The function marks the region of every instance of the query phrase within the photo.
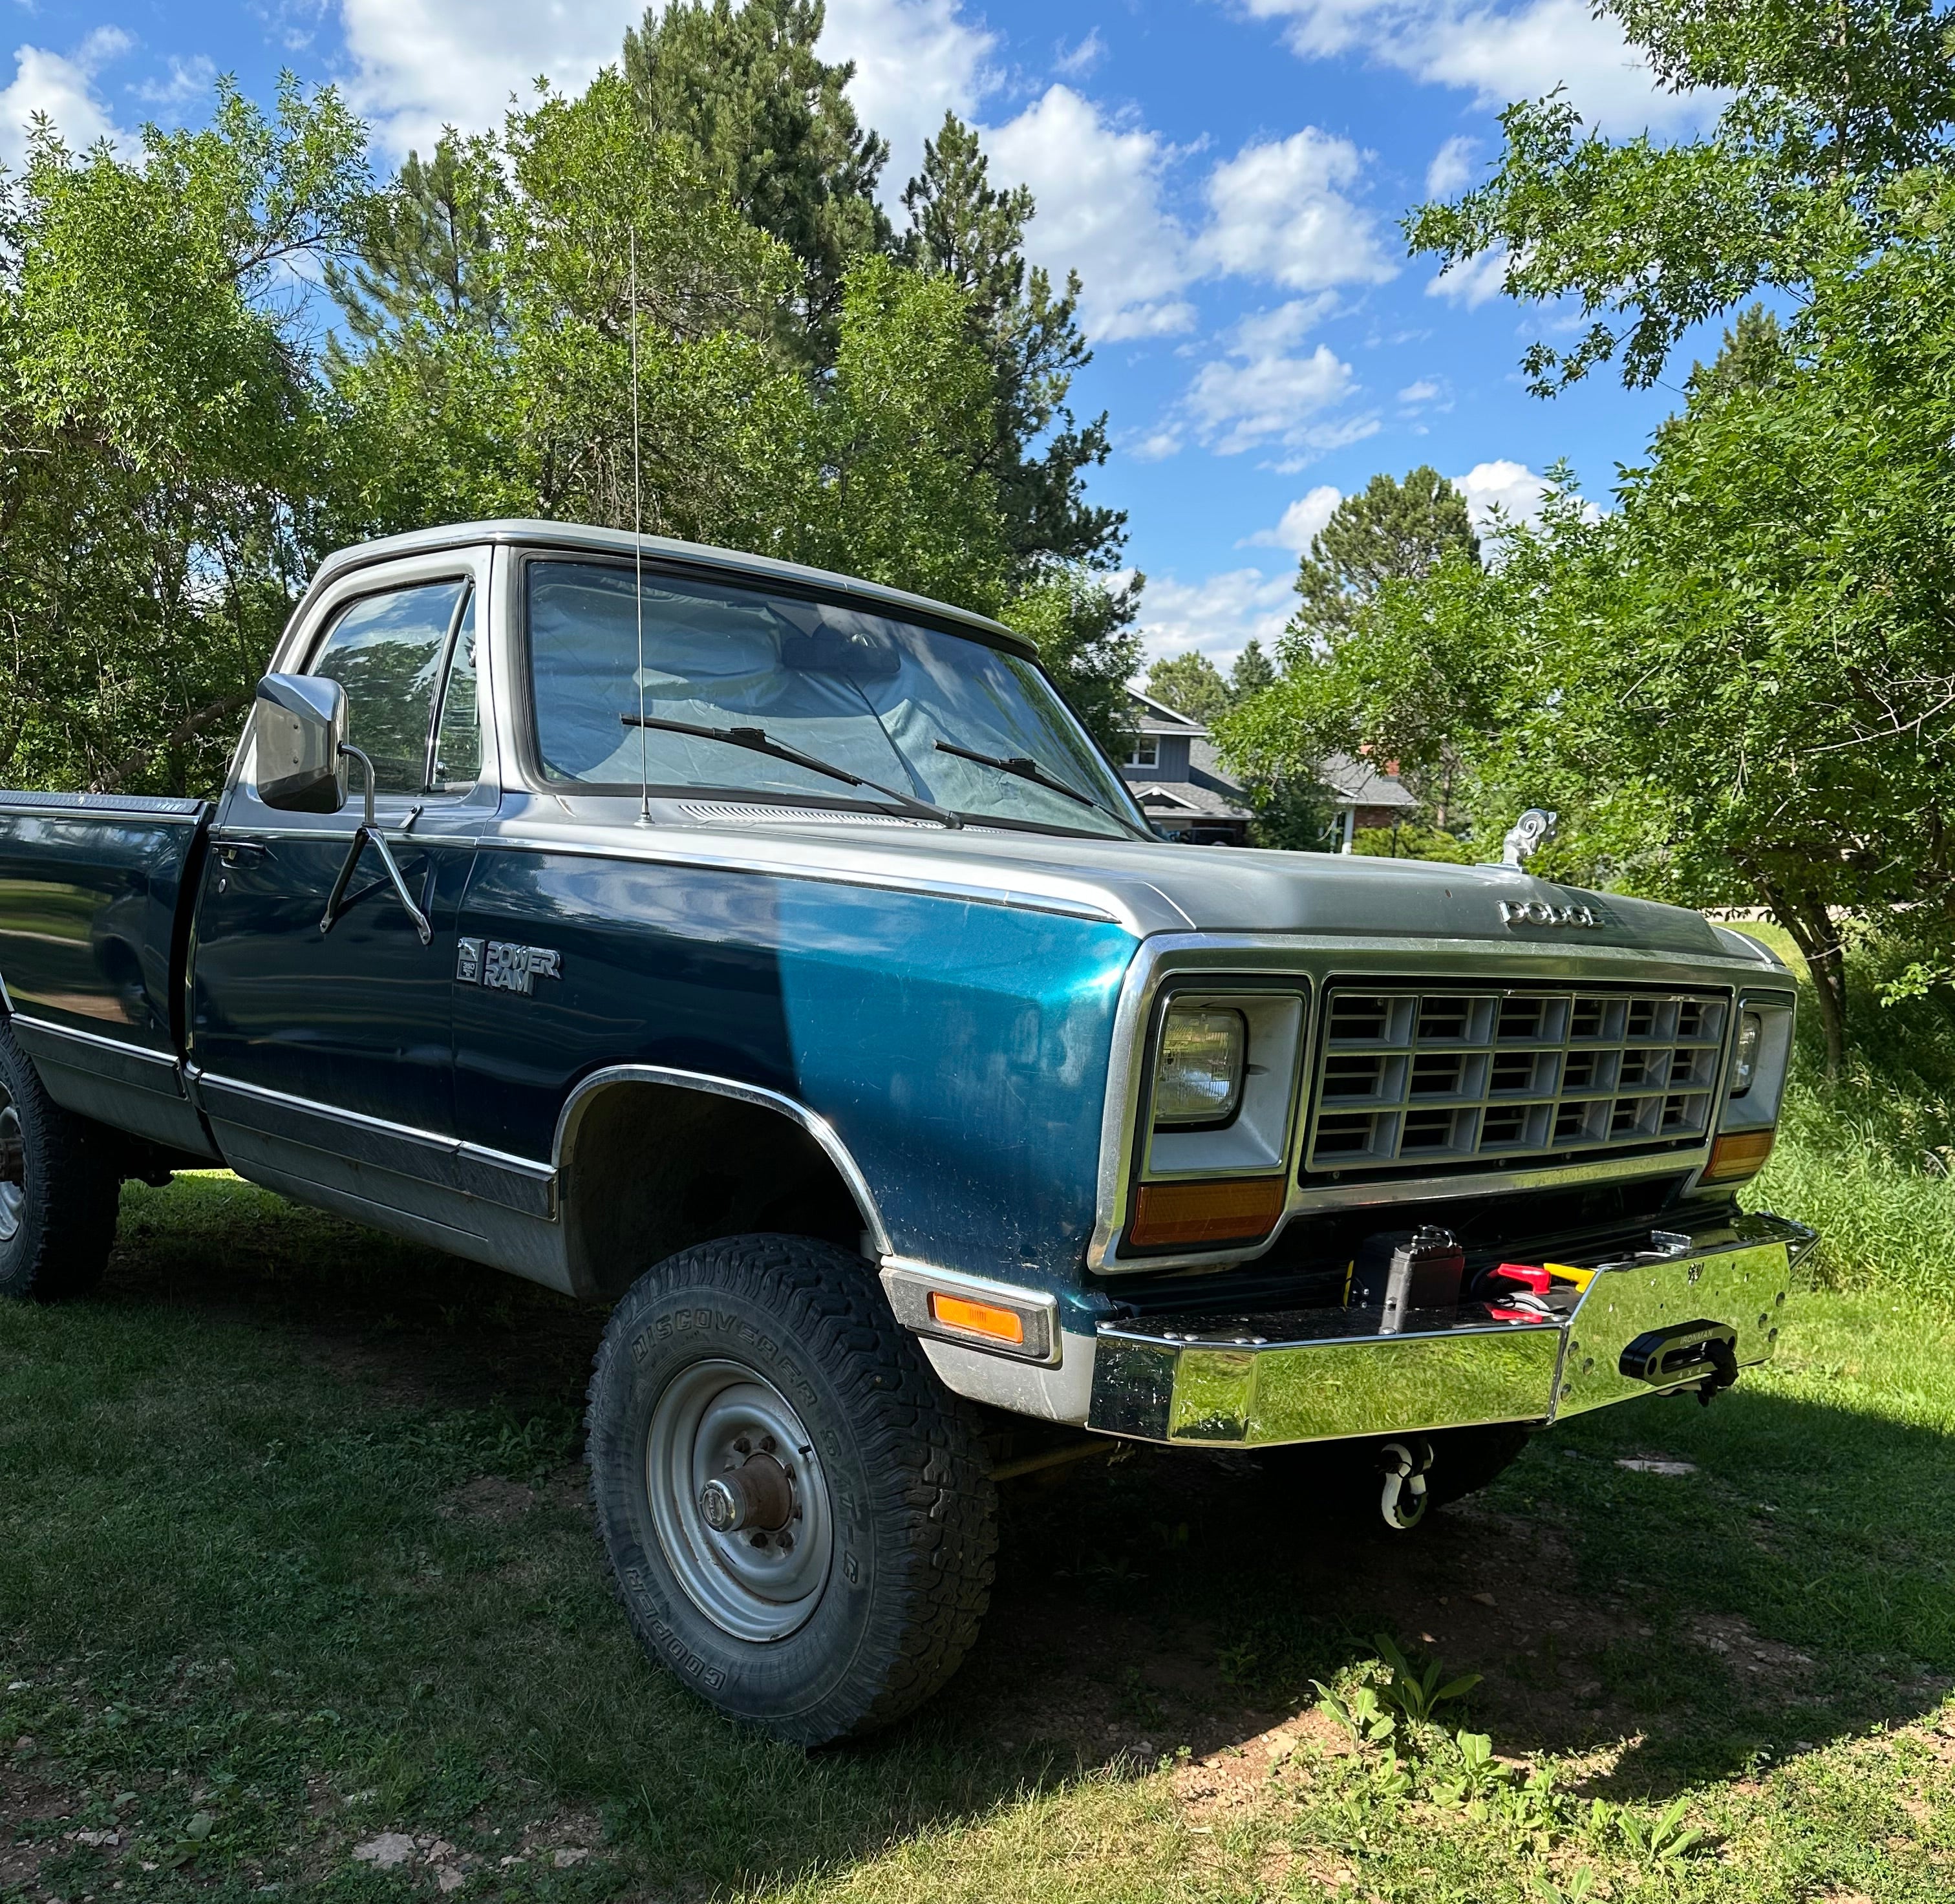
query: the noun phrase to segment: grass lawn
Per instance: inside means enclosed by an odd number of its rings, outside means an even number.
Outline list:
[[[1955,1314],[1872,1284],[1796,1299],[1780,1362],[1715,1405],[1651,1399],[1543,1436],[1495,1490],[1409,1537],[1326,1535],[1242,1458],[1141,1454],[1011,1485],[999,1588],[981,1649],[934,1706],[870,1747],[807,1756],[727,1726],[639,1657],[608,1594],[576,1465],[581,1389],[601,1317],[546,1293],[340,1226],[216,1175],[126,1193],[122,1245],[101,1297],[65,1309],[0,1308],[0,1897],[59,1899],[763,1896],[804,1899],[1694,1899],[1944,1903],[1955,1894]],[[1318,1707],[1318,1680],[1361,1707],[1381,1689],[1378,1633],[1481,1683],[1381,1743],[1355,1747]]]

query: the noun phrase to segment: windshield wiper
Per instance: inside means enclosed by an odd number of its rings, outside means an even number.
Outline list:
[[[721,742],[787,762],[850,785],[863,787],[896,802],[903,811],[930,819],[949,829],[960,829],[965,823],[955,812],[874,781],[776,741],[759,727],[717,728],[627,712],[619,718],[625,725],[665,731]]]
[[[939,740],[934,744],[937,751],[984,765],[1033,782],[1099,813],[1128,829],[1136,837],[1150,837],[1134,827],[1132,823],[1082,791],[1063,782],[1028,756],[1000,757],[976,751]]]

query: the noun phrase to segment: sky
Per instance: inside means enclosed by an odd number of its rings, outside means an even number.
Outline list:
[[[1563,85],[1584,118],[1611,135],[1686,136],[1708,116],[1704,98],[1656,92],[1629,48],[1579,0],[829,0],[825,52],[855,61],[857,109],[893,148],[882,189],[892,210],[946,109],[981,127],[996,181],[1030,184],[1038,206],[1027,238],[1034,260],[1082,279],[1081,314],[1095,354],[1073,392],[1082,414],[1108,412],[1113,454],[1091,481],[1091,499],[1129,512],[1128,565],[1147,576],[1140,626],[1151,656],[1199,649],[1226,667],[1251,636],[1269,645],[1288,619],[1296,559],[1339,499],[1377,474],[1429,464],[1461,485],[1474,508],[1528,511],[1547,465],[1563,458],[1599,499],[1680,398],[1675,386],[1631,394],[1605,373],[1551,401],[1528,396],[1517,367],[1527,343],[1573,320],[1505,300],[1484,268],[1438,276],[1430,259],[1407,257],[1398,221],[1409,206],[1480,179],[1498,152],[1500,107]],[[444,124],[486,127],[540,76],[571,90],[612,59],[643,6],[628,0],[0,0],[14,42],[0,51],[0,159],[17,163],[27,115],[44,110],[72,143],[129,140],[143,122],[197,123],[220,73],[267,99],[281,70],[339,87],[370,126],[381,164],[430,146]]]

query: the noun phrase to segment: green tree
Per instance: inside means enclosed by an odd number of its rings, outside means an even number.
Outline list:
[[[1232,702],[1231,686],[1211,662],[1198,651],[1190,650],[1179,656],[1156,662],[1151,666],[1147,678],[1148,694],[1192,718],[1207,724],[1226,710]]]
[[[1116,587],[1103,575],[1077,564],[1050,568],[1020,588],[1003,611],[1005,622],[1036,642],[1048,672],[1083,723],[1104,750],[1116,760],[1125,756],[1131,743],[1132,725],[1127,684],[1140,666],[1142,646],[1132,629],[1144,579],[1138,576]]]
[[[855,261],[889,246],[890,227],[874,196],[888,145],[859,122],[847,93],[853,63],[823,61],[817,52],[826,13],[819,0],[680,0],[680,5],[647,8],[641,27],[626,33],[622,68],[651,137],[675,140],[690,165],[748,221],[785,246],[801,266],[798,315],[805,349],[821,363],[832,357],[845,278]]]
[[[1389,581],[1418,580],[1429,573],[1451,551],[1478,562],[1478,544],[1463,496],[1428,465],[1409,471],[1402,483],[1384,473],[1374,477],[1362,491],[1342,499],[1301,561],[1295,584],[1300,605],[1284,637],[1282,654],[1287,666],[1352,627],[1357,612]]]
[[[1252,637],[1245,644],[1229,672],[1229,688],[1232,703],[1248,700],[1275,683],[1277,670],[1257,638]]]
[[[291,271],[350,247],[367,213],[362,129],[330,90],[307,96],[287,77],[268,115],[222,81],[211,124],[195,131],[145,128],[140,161],[121,160],[105,145],[77,155],[38,122],[22,175],[0,183],[0,775],[11,782],[184,791],[212,785],[244,705],[313,561],[325,429],[304,336],[288,290]]]
[[[1067,404],[1073,375],[1091,359],[1076,316],[1081,284],[1072,272],[1058,295],[1044,269],[1028,266],[1023,250],[1023,231],[1035,207],[1028,187],[994,187],[976,132],[949,112],[936,138],[926,142],[923,171],[906,184],[902,197],[911,221],[900,253],[912,267],[946,275],[969,296],[972,325],[993,364],[993,436],[978,467],[996,484],[1015,562],[1027,576],[1053,561],[1108,569],[1115,565],[1125,540],[1125,515],[1085,501],[1085,471],[1105,461],[1109,447],[1105,414],[1081,425]]]
[[[1949,56],[1950,10],[1934,0],[1598,0],[1648,61],[1658,85],[1722,102],[1715,124],[1698,137],[1667,143],[1647,135],[1616,143],[1588,128],[1561,93],[1506,109],[1503,157],[1493,178],[1455,201],[1424,205],[1406,222],[1411,247],[1453,266],[1476,259],[1502,260],[1506,292],[1523,301],[1575,301],[1586,326],[1572,348],[1537,341],[1523,360],[1537,392],[1563,388],[1620,355],[1623,382],[1638,387],[1654,382],[1676,344],[1692,326],[1733,309],[1764,288],[1805,297],[1825,263],[1845,250],[1878,249],[1892,224],[1887,187],[1918,168],[1947,165],[1955,121],[1955,64]]]

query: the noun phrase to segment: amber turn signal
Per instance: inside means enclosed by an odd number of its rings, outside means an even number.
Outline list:
[[[1273,1228],[1284,1207],[1287,1182],[1281,1176],[1265,1178],[1145,1184],[1138,1191],[1128,1241],[1137,1247],[1259,1241]]]
[[[928,1298],[930,1317],[940,1324],[1015,1345],[1022,1345],[1025,1339],[1024,1320],[1018,1313],[1002,1307],[932,1291]]]
[[[1768,1128],[1731,1133],[1717,1138],[1701,1180],[1705,1182],[1724,1182],[1749,1178],[1761,1169],[1771,1153],[1776,1131]]]

